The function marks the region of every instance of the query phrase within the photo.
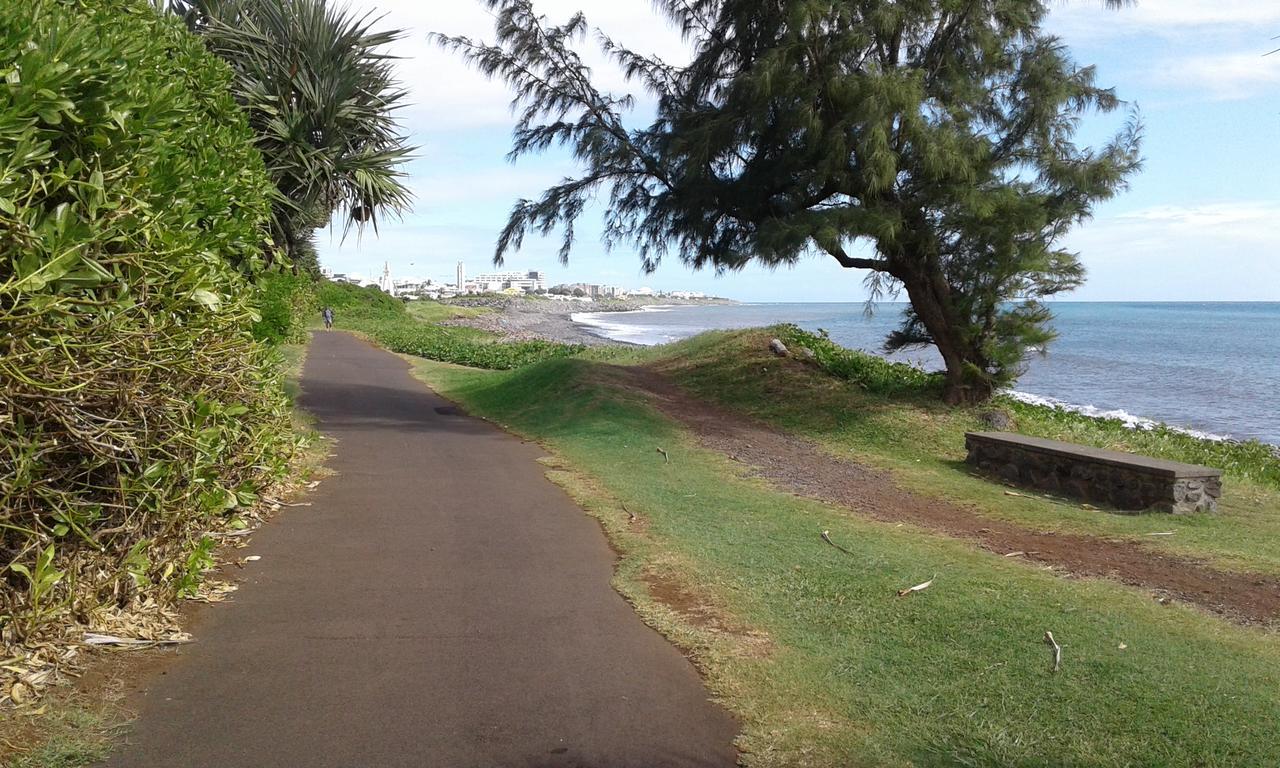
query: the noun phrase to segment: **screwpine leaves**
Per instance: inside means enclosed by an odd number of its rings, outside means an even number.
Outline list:
[[[343,5],[325,0],[171,0],[159,3],[183,19],[234,72],[232,89],[247,115],[269,175],[280,193],[273,201],[272,230],[277,243],[285,249],[292,265],[305,271],[318,272],[311,234],[336,215],[347,227],[377,226],[378,217],[402,214],[412,201],[402,168],[412,152],[395,119],[396,111],[404,104],[406,92],[394,78],[394,59],[385,49],[405,34],[400,30],[374,31],[377,15],[356,13]]]

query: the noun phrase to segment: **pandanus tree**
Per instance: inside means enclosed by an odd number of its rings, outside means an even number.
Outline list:
[[[312,234],[336,216],[347,230],[377,224],[379,217],[404,211],[411,200],[401,168],[411,154],[394,115],[405,99],[405,91],[397,84],[387,46],[403,36],[400,30],[374,31],[375,20],[321,0],[171,0],[169,9],[183,17],[191,30],[203,36],[209,50],[227,62],[235,73],[233,89],[256,135],[256,143],[279,193],[273,212],[273,234],[295,266],[306,271],[316,268]]]
[[[1099,148],[1078,147],[1073,138],[1081,115],[1122,106],[1112,91],[1095,85],[1093,68],[1075,66],[1063,44],[1041,28],[1047,12],[1044,0],[659,0],[658,5],[693,49],[690,63],[678,66],[625,48],[598,31],[598,41],[630,78],[656,102],[656,117],[644,127],[626,119],[635,97],[602,91],[576,49],[589,28],[581,13],[558,26],[536,12],[531,0],[483,0],[497,20],[494,43],[437,35],[437,41],[512,88],[517,116],[511,159],[565,145],[580,164],[581,173],[515,205],[497,243],[495,263],[531,233],[563,232],[560,256],[567,261],[575,236],[574,225],[593,199],[605,193],[604,244],[633,246],[649,272],[671,251],[690,266],[731,272],[754,262],[777,267],[817,253],[865,274],[875,295],[904,291],[911,302],[903,323],[885,342],[888,350],[932,343],[945,361],[947,402],[978,402],[1019,374],[1029,347],[1041,347],[1053,336],[1043,298],[1077,287],[1085,277],[1081,262],[1060,243],[1071,227],[1089,217],[1095,204],[1116,194],[1139,165],[1140,126],[1134,112],[1114,137]]]

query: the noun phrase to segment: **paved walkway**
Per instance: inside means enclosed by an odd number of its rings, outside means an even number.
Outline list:
[[[338,442],[331,466],[337,472],[306,499],[314,505],[289,510],[254,536],[245,582],[229,604],[202,611],[192,629],[198,641],[147,686],[140,718],[127,742],[107,765],[131,768],[367,768],[490,768],[732,766],[734,722],[708,699],[695,670],[672,645],[646,627],[610,586],[613,556],[598,526],[543,476],[536,449],[478,420],[448,413],[447,404],[410,376],[404,361],[344,334],[316,333],[303,378],[303,404]]]

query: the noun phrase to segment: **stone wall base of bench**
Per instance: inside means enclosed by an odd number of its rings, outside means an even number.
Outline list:
[[[1065,457],[982,441],[968,440],[968,462],[986,473],[1012,484],[1067,496],[1111,507],[1118,511],[1134,513],[1152,511],[1180,514],[1216,511],[1222,488],[1220,476],[1174,478],[1150,474],[1125,467],[1099,463],[1084,463]]]

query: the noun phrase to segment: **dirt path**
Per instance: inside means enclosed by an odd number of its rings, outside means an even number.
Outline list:
[[[139,720],[126,745],[107,764],[124,768],[406,767],[485,768],[732,766],[734,721],[709,699],[695,670],[675,648],[645,626],[610,586],[614,558],[599,527],[543,476],[540,451],[480,421],[460,415],[409,375],[404,361],[344,334],[323,332],[314,337],[303,382],[305,406],[337,442],[333,476],[308,497],[313,506],[291,510],[254,535],[246,582],[230,604],[203,611],[191,629],[197,640],[147,682]]]
[[[837,458],[811,442],[778,431],[684,393],[660,372],[641,368],[608,367],[609,374],[616,383],[648,393],[661,411],[687,426],[705,447],[728,455],[774,485],[797,494],[841,505],[883,521],[908,522],[952,536],[973,539],[997,554],[1021,552],[1017,557],[1053,566],[1071,575],[1105,577],[1154,591],[1160,596],[1192,603],[1242,623],[1268,623],[1280,617],[1280,580],[1268,576],[1222,571],[1194,561],[1167,555],[1135,542],[1033,530],[983,516],[968,507],[915,494],[898,487],[886,473]]]

